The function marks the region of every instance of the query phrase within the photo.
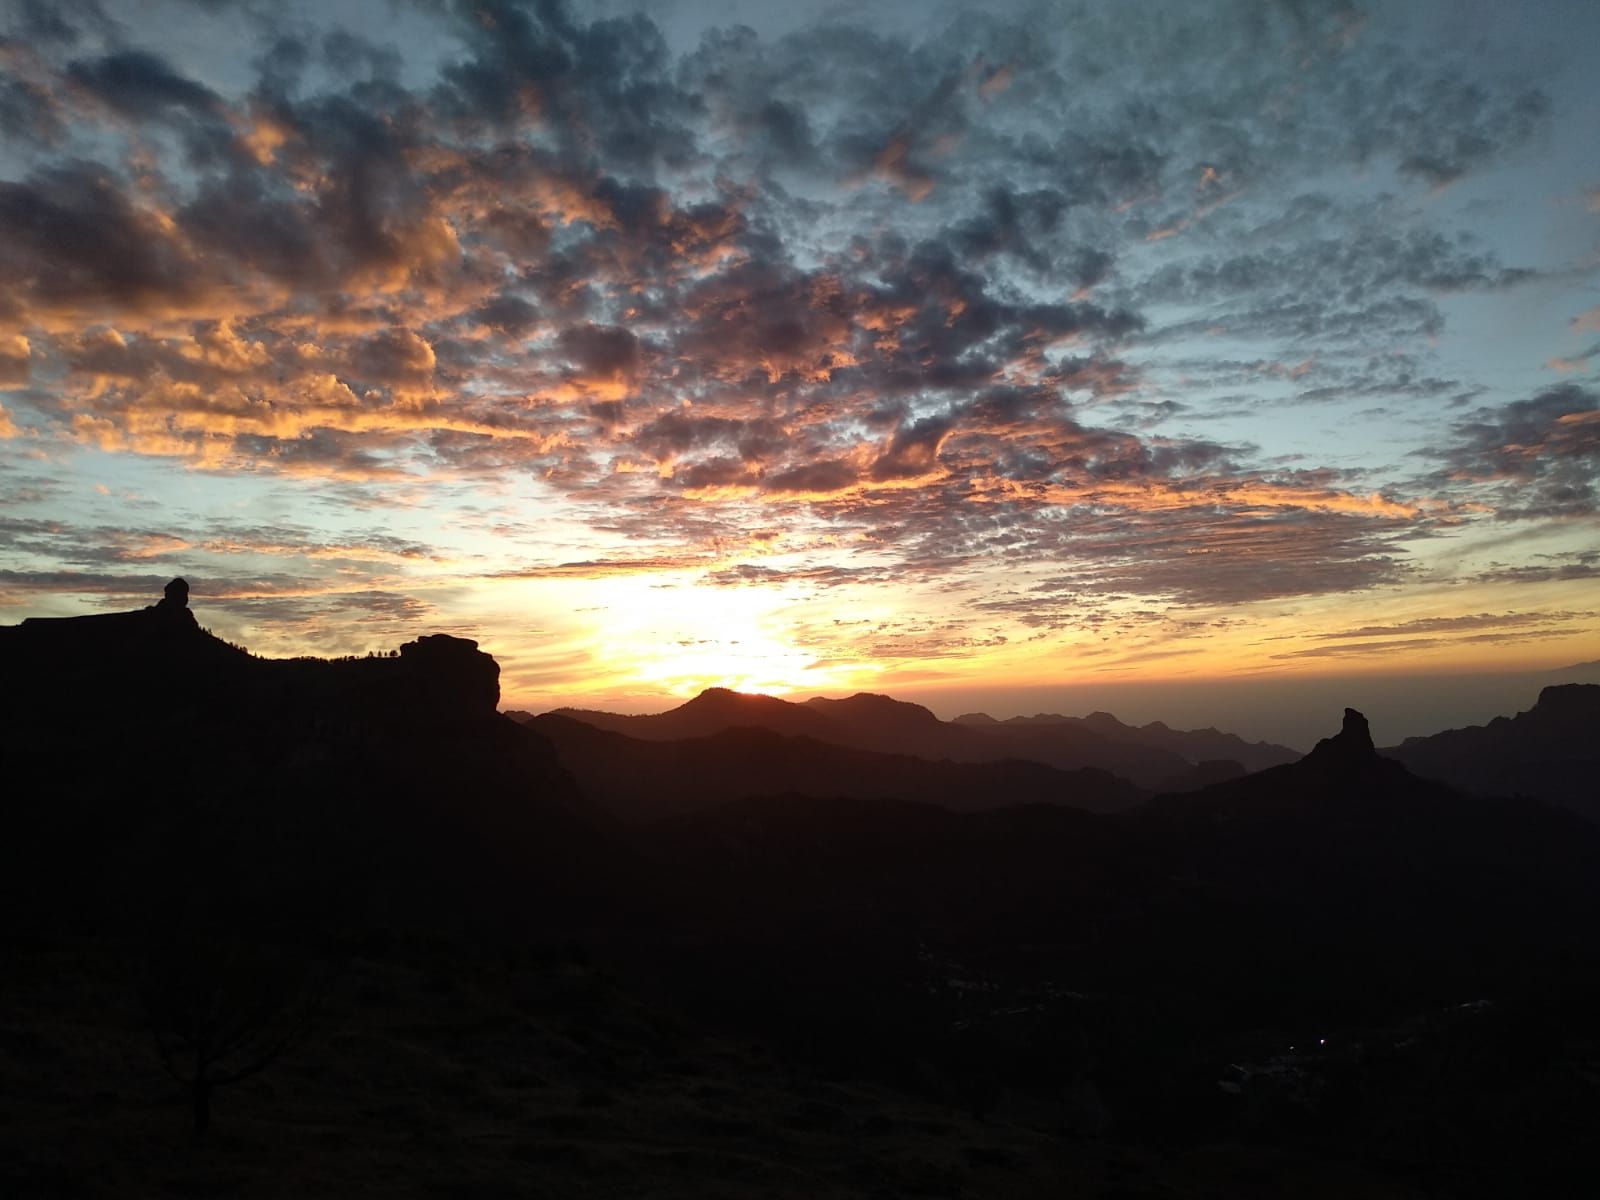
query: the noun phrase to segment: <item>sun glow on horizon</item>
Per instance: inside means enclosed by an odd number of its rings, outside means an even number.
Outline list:
[[[1162,22],[1105,2],[1041,25],[1021,0],[971,18],[879,5],[870,61],[859,59],[825,0],[741,6],[739,38],[718,35],[713,5],[516,3],[516,27],[476,20],[482,5],[257,5],[259,21],[182,0],[39,1],[0,21],[22,121],[0,180],[10,221],[0,221],[0,285],[0,621],[143,607],[172,576],[188,578],[204,625],[267,657],[380,653],[432,632],[473,639],[498,662],[507,707],[673,703],[713,685],[785,696],[983,687],[1095,689],[1297,677],[1549,669],[1600,660],[1600,362],[1592,128],[1596,75],[1578,52],[1549,58],[1512,13],[1478,50],[1428,35],[1458,25],[1452,5],[1371,6],[1371,29],[1352,39],[1339,13],[1261,15],[1237,3]],[[612,102],[617,63],[665,115],[650,122]]]
[[[879,692],[898,696],[932,689],[989,686],[998,680],[1017,688],[1201,685],[1207,680],[1284,679],[1333,673],[1382,674],[1406,670],[1495,670],[1513,645],[1523,662],[1555,666],[1600,657],[1582,580],[1551,586],[1548,605],[1522,609],[1508,587],[1481,595],[1474,614],[1462,615],[1460,589],[1394,591],[1353,617],[1337,598],[1295,598],[1186,610],[1181,619],[1160,615],[1154,604],[1132,596],[1049,630],[1005,612],[977,622],[971,608],[972,591],[948,578],[939,586],[821,588],[801,582],[728,584],[726,569],[660,567],[636,573],[505,580],[482,594],[494,600],[476,615],[482,629],[506,628],[515,612],[561,615],[518,637],[497,636],[485,645],[502,662],[505,707],[538,710],[571,705],[637,712],[670,707],[712,686],[784,697]],[[756,567],[771,560],[758,555],[735,561]],[[1031,586],[1020,574],[1011,587]]]
[[[796,634],[795,608],[805,602],[784,589],[711,587],[698,582],[693,572],[666,572],[649,575],[613,577],[584,581],[593,602],[585,611],[594,645],[593,664],[613,688],[624,680],[640,690],[687,697],[711,687],[777,695],[855,687],[879,674],[880,665],[817,649]]]

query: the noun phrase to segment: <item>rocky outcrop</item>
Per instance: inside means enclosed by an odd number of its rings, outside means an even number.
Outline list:
[[[465,715],[476,717],[492,715],[496,711],[499,700],[499,666],[493,657],[479,650],[476,641],[442,634],[424,636],[401,647],[399,661],[415,691],[415,699],[429,715],[439,718],[453,718]]]
[[[1377,754],[1366,717],[1356,709],[1346,707],[1338,734],[1320,740],[1312,751],[1297,761],[1182,793],[1161,795],[1150,805],[1153,812],[1182,820],[1321,820],[1333,813],[1343,820],[1361,811],[1367,820],[1395,805],[1412,805],[1420,797],[1432,803],[1447,795],[1449,790],[1412,775],[1404,767]]]
[[[203,630],[189,609],[187,583],[174,579],[159,603],[132,612],[27,622],[0,632],[0,777],[7,781],[13,855],[0,855],[0,932],[5,908],[29,905],[30,921],[113,920],[154,874],[180,878],[190,862],[225,863],[240,887],[279,889],[294,879],[294,893],[386,919],[398,912],[476,927],[490,920],[541,920],[534,897],[542,891],[586,890],[600,849],[582,799],[541,736],[497,714],[499,666],[471,640],[447,635],[422,636],[394,653],[334,660],[257,658]]]
[[[1340,734],[1320,740],[1303,761],[1326,772],[1349,772],[1368,767],[1378,761],[1368,722],[1364,715],[1355,709],[1347,707],[1344,712]]]
[[[15,627],[0,627],[0,651],[11,678],[32,688],[32,703],[74,711],[87,700],[114,706],[154,704],[168,711],[201,711],[219,703],[241,710],[267,705],[277,721],[298,713],[300,720],[347,726],[353,721],[372,720],[401,724],[455,722],[493,717],[499,703],[499,665],[472,640],[441,634],[427,635],[401,646],[399,654],[337,660],[260,660],[204,631],[189,608],[190,586],[180,577],[166,584],[161,601],[139,610],[65,618],[32,618]]]
[[[164,587],[162,600],[152,607],[167,616],[180,612],[187,612],[189,589],[187,581],[180,577],[172,580]]]

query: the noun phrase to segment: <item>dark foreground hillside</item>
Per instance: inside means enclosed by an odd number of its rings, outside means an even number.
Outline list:
[[[1022,803],[1049,803],[1102,812],[1128,811],[1149,794],[1103,770],[1088,767],[1067,771],[1026,760],[955,762],[847,748],[803,736],[787,736],[759,727],[734,727],[708,736],[669,741],[642,740],[550,712],[524,722],[552,742],[564,767],[571,772],[589,798],[624,822],[643,823],[711,808],[752,795],[768,795],[788,791],[816,797],[921,800],[955,810],[973,811]]]
[[[1600,832],[1537,801],[1468,797],[1377,756],[1359,713],[1303,760],[1108,816],[1057,804],[944,806],[893,796],[743,795],[629,823],[581,792],[546,738],[499,715],[494,660],[460,639],[423,638],[391,656],[334,663],[260,661],[203,633],[178,596],[143,612],[0,629],[4,801],[0,1095],[0,1195],[9,1196],[1412,1196],[1589,1195],[1600,1076],[1592,1013],[1600,992]],[[662,792],[693,800],[693,780],[662,779]]]

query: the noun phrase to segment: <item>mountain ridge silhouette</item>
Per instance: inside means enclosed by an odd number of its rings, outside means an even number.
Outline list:
[[[258,659],[207,634],[179,603],[136,612],[0,628],[0,777],[7,783],[0,853],[0,944],[28,959],[36,1015],[0,1040],[0,1078],[26,1098],[43,1068],[87,1146],[108,1125],[147,1145],[146,1102],[107,1101],[109,1059],[136,1059],[118,1004],[60,974],[63,961],[96,964],[100,979],[126,973],[151,927],[196,912],[226,947],[341,948],[363,981],[341,1002],[344,1026],[287,1085],[242,1092],[228,1110],[277,1114],[207,1151],[204,1193],[243,1142],[300,1153],[311,1108],[347,1119],[331,1146],[359,1146],[399,1124],[405,1157],[495,1119],[523,1141],[472,1143],[473,1189],[518,1195],[560,1161],[607,1171],[606,1186],[635,1171],[672,1173],[665,1192],[790,1177],[787,1163],[751,1178],[749,1150],[783,1131],[888,1146],[912,1100],[936,1112],[919,1154],[972,1138],[970,1162],[992,1159],[988,1129],[1032,1127],[1067,1157],[1099,1152],[1062,1127],[1190,1156],[1221,1144],[1363,1161],[1380,1152],[1404,1181],[1486,1179],[1482,1194],[1517,1194],[1534,1163],[1547,1175],[1590,1167],[1589,1149],[1564,1131],[1593,1126],[1592,1010],[1600,991],[1600,829],[1535,799],[1471,796],[1381,756],[1359,711],[1300,759],[1105,814],[1049,803],[988,803],[1050,793],[1062,774],[1038,763],[938,761],[841,746],[748,724],[689,739],[644,741],[552,713],[520,723],[496,711],[498,665],[466,639],[422,636],[392,655],[342,661]],[[870,695],[814,705],[746,700],[725,690],[687,708],[695,719],[760,717],[887,738],[961,730],[916,706]],[[649,824],[628,823],[604,791],[583,789],[580,748],[640,800],[670,800]],[[1046,721],[984,746],[1117,747],[1087,729]],[[762,1069],[780,1079],[784,1107],[754,1112],[749,1078]],[[0,1161],[0,1185],[72,1178],[57,1156],[35,1177]],[[133,1195],[171,1189],[164,1157],[129,1186]],[[685,1153],[638,1155],[640,1121]],[[929,796],[834,795],[838,779]],[[1005,1167],[1005,1184],[1049,1173],[1020,1159]],[[1411,1147],[1462,1146],[1443,1168]],[[997,1194],[994,1175],[966,1174],[973,1194]],[[999,789],[957,812],[967,787]],[[1309,1032],[1329,1048],[1296,1054]],[[850,1097],[882,1095],[869,1114]]]
[[[1545,686],[1530,709],[1512,716],[1499,716],[1482,726],[1470,726],[1407,739],[1399,745],[1384,748],[1381,753],[1417,773],[1474,794],[1520,794],[1563,805],[1600,824],[1600,745],[1594,734],[1600,727],[1600,685],[1570,683]]]
[[[10,788],[12,832],[0,884],[17,920],[67,918],[74,911],[117,914],[116,892],[138,896],[155,862],[182,878],[184,855],[231,860],[242,877],[300,870],[296,864],[324,858],[368,891],[361,905],[423,917],[493,922],[536,865],[535,887],[582,888],[582,871],[602,853],[593,812],[542,737],[497,713],[499,666],[473,641],[441,634],[420,636],[387,655],[338,660],[257,658],[203,630],[170,584],[166,602],[131,612],[30,620],[0,629],[0,656],[10,686],[0,690],[0,772]],[[238,833],[253,826],[263,829],[258,855]],[[116,713],[115,720],[87,722],[90,708]]]
[[[663,741],[640,739],[554,712],[526,720],[555,746],[564,766],[589,796],[629,823],[646,823],[751,796],[795,792],[817,797],[924,801],[960,812],[1025,803],[1055,803],[1098,812],[1127,811],[1149,794],[1110,773],[1090,767],[1067,771],[1024,760],[937,762],[918,756],[857,749],[750,725],[732,726],[711,734]]]
[[[1225,760],[1239,763],[1243,771],[1255,771],[1297,760],[1301,755],[1291,748],[1262,741],[1251,741],[1213,727],[1193,730],[1176,730],[1159,720],[1140,726],[1129,725],[1108,712],[1096,710],[1080,718],[1045,712],[999,720],[986,713],[965,713],[954,718],[953,722],[987,729],[1048,726],[1080,726],[1112,740],[1138,745],[1151,745],[1180,754],[1196,766],[1205,762]]]
[[[712,687],[676,707],[655,714],[620,714],[568,707],[553,709],[551,713],[642,740],[663,741],[710,736],[731,728],[758,727],[789,736],[802,736],[845,748],[963,763],[998,762],[1013,759],[1032,761],[1061,770],[1100,769],[1119,776],[1147,790],[1157,791],[1177,785],[1177,781],[1208,778],[1194,769],[1205,763],[1214,777],[1224,761],[1240,763],[1240,770],[1259,769],[1299,758],[1295,751],[1212,731],[1174,731],[1156,723],[1137,730],[1104,713],[1105,721],[1047,716],[1002,722],[969,714],[944,722],[924,706],[875,693],[860,693],[844,699],[813,698],[800,702]]]

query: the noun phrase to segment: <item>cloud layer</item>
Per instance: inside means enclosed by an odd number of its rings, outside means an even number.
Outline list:
[[[429,38],[396,43],[370,11],[338,24],[260,5],[170,5],[200,32],[170,45],[118,6],[23,4],[0,44],[0,162],[0,437],[59,461],[75,448],[169,462],[201,474],[315,486],[358,505],[401,495],[464,498],[528,480],[596,543],[503,556],[420,535],[394,539],[354,525],[238,537],[218,511],[108,533],[107,521],[14,525],[3,589],[95,588],[117,564],[295,560],[288,578],[218,596],[344,595],[379,612],[422,561],[502,578],[592,577],[668,564],[718,588],[790,584],[814,593],[884,580],[973,591],[969,636],[1092,627],[1117,606],[1212,607],[1394,587],[1415,575],[1414,547],[1471,521],[1593,518],[1596,464],[1594,389],[1579,381],[1496,401],[1431,358],[1453,297],[1498,297],[1541,284],[1550,272],[1507,259],[1466,223],[1428,212],[1443,190],[1505,167],[1556,118],[1539,82],[1477,74],[1458,57],[1373,33],[1357,5],[1088,6],[856,28],[819,19],[781,36],[731,27],[684,35],[639,14],[597,19],[558,3],[460,0],[395,10]],[[1446,436],[1391,470],[1282,450],[1228,421],[1347,403],[1454,406]],[[226,66],[194,57],[202,38],[227,39]]]

